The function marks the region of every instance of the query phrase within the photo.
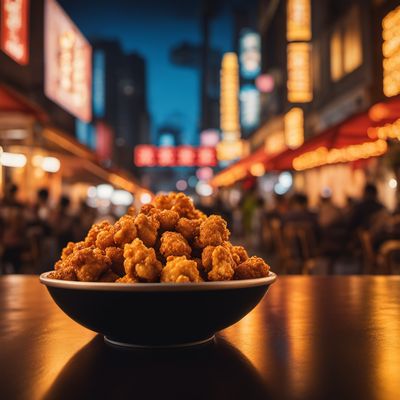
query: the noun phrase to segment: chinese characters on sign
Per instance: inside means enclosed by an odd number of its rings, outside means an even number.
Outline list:
[[[311,40],[311,13],[310,0],[287,0],[287,41],[307,41]]]
[[[217,162],[215,148],[202,146],[198,147],[189,146],[185,145],[176,147],[168,146],[163,146],[159,147],[151,145],[137,145],[134,150],[134,162],[137,167],[152,167],[156,166],[167,167],[179,166],[186,167],[192,167],[197,166],[201,167],[210,166],[216,166]]]
[[[29,0],[1,0],[1,49],[10,57],[19,64],[24,65],[28,64],[29,60],[28,29],[28,20]]]
[[[91,47],[85,38],[59,5],[53,0],[46,0],[45,9],[45,94],[52,100],[83,121],[89,122],[91,118],[91,93],[92,77],[91,72],[92,68],[91,63]]]

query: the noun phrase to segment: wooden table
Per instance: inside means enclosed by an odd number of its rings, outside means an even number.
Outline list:
[[[102,337],[87,330],[66,317],[56,306],[36,276],[6,276],[0,278],[0,399],[117,399],[121,398],[144,399],[308,399],[372,399],[381,400],[400,399],[400,277],[319,277],[291,276],[279,278],[259,306],[240,322],[220,334],[215,344],[188,350],[173,351],[159,350],[124,351],[109,347],[103,343]]]

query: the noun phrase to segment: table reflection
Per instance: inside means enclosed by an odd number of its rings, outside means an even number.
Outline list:
[[[47,393],[44,399],[109,398],[150,398],[195,399],[199,398],[216,399],[266,399],[270,398],[266,386],[258,372],[245,356],[228,342],[218,337],[215,342],[201,347],[177,350],[124,350],[105,345],[102,337],[98,335],[71,358],[62,370]]]

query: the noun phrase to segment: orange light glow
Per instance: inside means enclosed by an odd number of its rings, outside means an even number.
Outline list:
[[[250,167],[250,171],[251,175],[256,176],[254,177],[259,177],[264,175],[265,173],[265,168],[263,163],[255,163]]]
[[[318,148],[315,150],[307,152],[295,158],[292,163],[294,170],[299,171],[330,164],[342,163],[354,161],[361,159],[365,159],[382,155],[387,151],[387,144],[385,140],[379,140],[372,142],[367,142],[360,144],[348,146],[340,149],[336,148],[329,149],[323,146]]]
[[[301,42],[303,43],[289,43],[287,47],[287,71],[288,75],[287,86],[287,93],[288,101],[292,103],[304,103],[312,101],[313,97],[313,92],[311,74],[311,65],[310,61],[311,57],[311,45],[308,43]]]
[[[382,30],[383,43],[382,47],[383,59],[383,92],[388,97],[394,96],[400,93],[400,77],[399,73],[400,65],[400,6],[390,12],[383,18],[382,23],[383,32]]]
[[[396,139],[400,140],[400,119],[397,119],[395,122],[386,124],[385,125],[380,127],[374,128],[376,135],[379,139]]]
[[[217,159],[220,161],[228,161],[241,158],[243,154],[243,142],[240,140],[236,140],[234,141],[221,141],[221,142],[217,144]]]
[[[297,148],[304,143],[304,121],[303,110],[298,107],[293,107],[290,111],[286,113],[284,117],[285,135],[285,142],[288,148],[293,149]]]
[[[310,0],[287,0],[287,41],[306,41],[311,40],[311,13]]]

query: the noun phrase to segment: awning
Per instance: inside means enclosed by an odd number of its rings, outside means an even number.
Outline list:
[[[366,111],[359,113],[305,141],[303,145],[294,150],[288,149],[280,153],[272,155],[266,153],[263,147],[217,174],[211,181],[212,186],[229,186],[249,175],[258,176],[263,175],[265,170],[272,171],[278,171],[295,169],[302,170],[319,166],[344,162],[349,162],[383,155],[387,149],[387,142],[378,136],[376,128],[392,123],[400,118],[400,95],[384,102],[376,104]]]
[[[20,113],[27,114],[34,116],[38,121],[44,122],[48,120],[46,112],[33,102],[12,89],[6,85],[0,83],[0,112]]]

